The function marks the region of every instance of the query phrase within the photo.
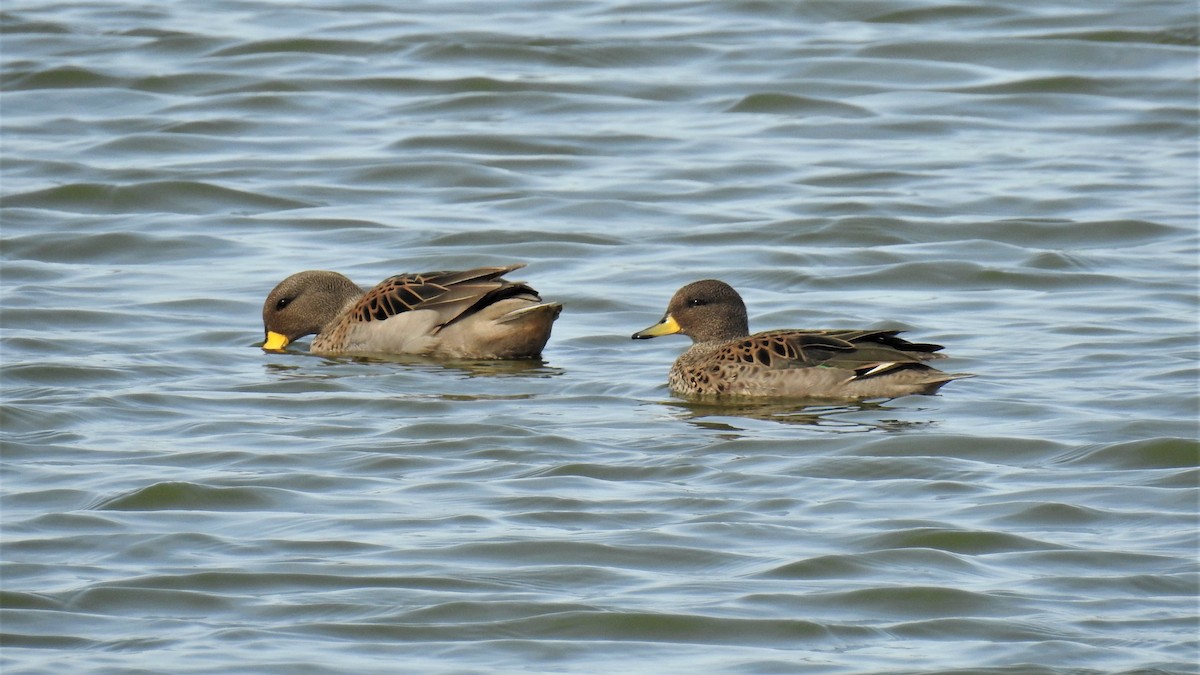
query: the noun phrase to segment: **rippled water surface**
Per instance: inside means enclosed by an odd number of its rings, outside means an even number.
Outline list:
[[[9,0],[2,9],[3,434],[0,665],[4,672],[590,672],[871,673],[969,671],[1024,673],[1197,672],[1197,21],[1193,2],[444,2],[374,3],[245,1],[56,3]],[[528,262],[519,276],[565,307],[542,361],[447,363],[262,353],[261,302],[274,283],[299,269],[336,269],[367,285],[397,272]],[[947,369],[977,373],[937,395],[845,405],[687,403],[665,390],[666,372],[686,339],[628,340],[659,318],[676,287],[705,276],[726,279],[746,296],[753,327],[895,327],[946,346]]]

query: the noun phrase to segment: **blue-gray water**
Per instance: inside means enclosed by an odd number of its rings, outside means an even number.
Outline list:
[[[2,8],[3,465],[0,669],[7,673],[252,672],[896,673],[917,672],[1093,673],[1197,671],[1197,20],[1192,2],[527,2],[290,3],[264,1],[51,3],[10,0]],[[394,273],[527,261],[519,276],[566,307],[541,362],[509,364],[374,362],[261,352],[260,302],[279,279],[305,268],[339,269],[365,285]],[[946,347],[948,369],[978,374],[931,396],[854,406],[696,406],[670,396],[664,380],[685,339],[628,340],[659,318],[676,287],[704,276],[728,280],[747,297],[753,328],[891,326]]]

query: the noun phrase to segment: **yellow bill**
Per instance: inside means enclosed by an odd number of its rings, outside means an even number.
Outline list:
[[[631,337],[634,339],[647,339],[660,336],[674,334],[680,332],[680,326],[671,314],[667,314],[660,322],[648,328],[636,333]]]
[[[277,332],[269,331],[267,334],[267,338],[262,347],[263,350],[274,351],[280,351],[286,348],[290,341],[287,337]]]

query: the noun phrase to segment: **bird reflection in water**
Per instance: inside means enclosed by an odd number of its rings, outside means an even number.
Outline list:
[[[678,416],[699,427],[719,431],[742,432],[747,430],[736,425],[736,418],[809,427],[820,431],[834,433],[897,432],[927,428],[935,424],[933,420],[907,420],[879,417],[890,412],[912,414],[914,409],[888,406],[886,401],[843,402],[791,400],[766,400],[751,399],[735,401],[728,400],[678,399],[662,403],[675,409]]]

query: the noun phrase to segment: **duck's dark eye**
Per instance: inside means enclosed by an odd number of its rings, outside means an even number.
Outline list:
[[[281,298],[277,303],[275,308],[277,311],[283,309],[289,305],[293,298]]]
[[[700,298],[693,298],[688,301],[688,306],[695,307],[703,306],[709,303],[707,300]]]

